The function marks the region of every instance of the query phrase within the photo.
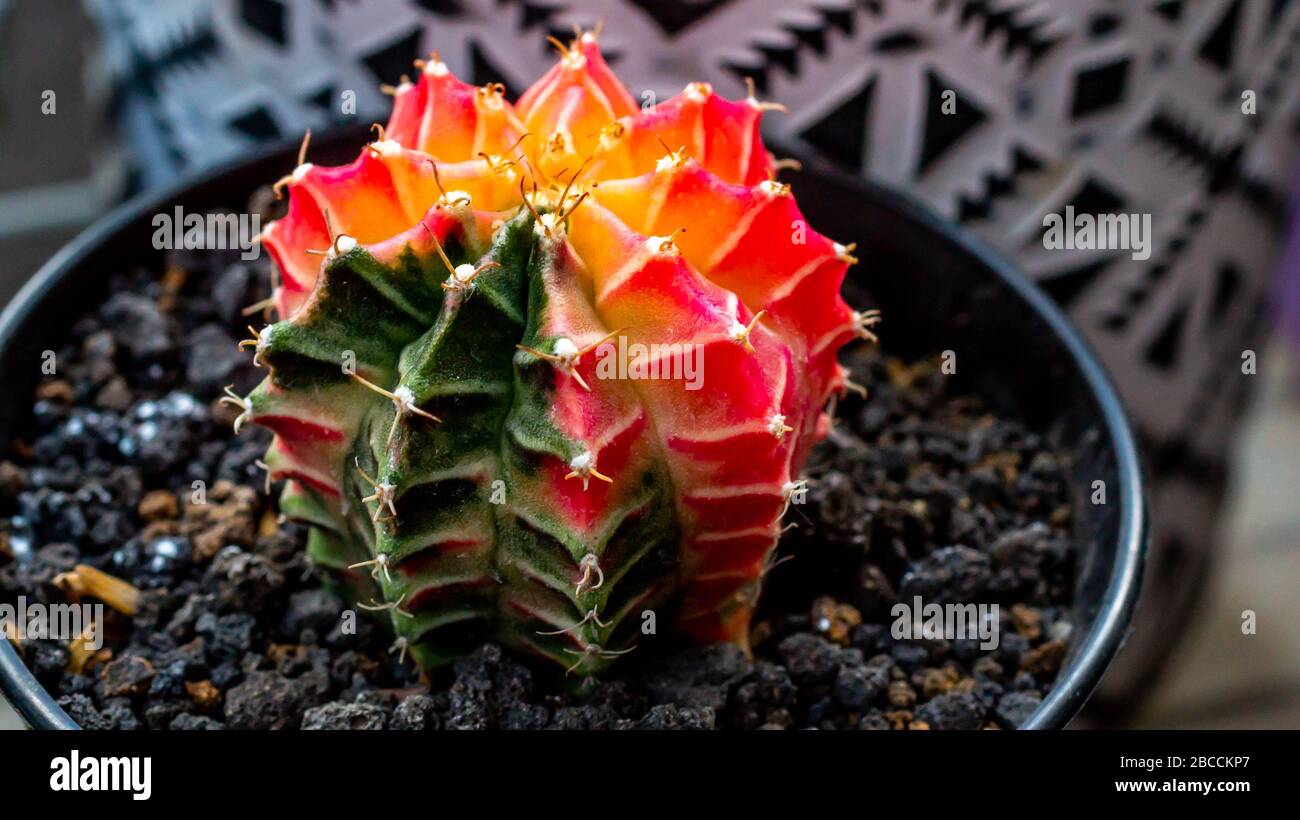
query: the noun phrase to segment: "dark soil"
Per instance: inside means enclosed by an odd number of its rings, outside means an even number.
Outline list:
[[[1073,565],[1066,460],[1016,422],[992,415],[974,398],[946,394],[946,380],[932,361],[906,365],[862,349],[846,356],[856,381],[871,387],[870,399],[842,401],[836,431],[812,458],[807,502],[793,508],[780,562],[772,569],[754,632],[754,660],[732,647],[672,647],[668,639],[634,654],[582,694],[558,672],[488,644],[423,686],[412,667],[391,653],[383,630],[362,617],[353,635],[339,628],[345,604],[324,586],[303,557],[304,528],[279,524],[257,460],[269,441],[259,427],[230,435],[231,409],[215,403],[223,385],[233,383],[241,394],[261,380],[235,342],[245,335],[240,309],[265,297],[265,259],[250,266],[229,255],[204,252],[173,258],[165,276],[142,271],[113,278],[110,298],[76,325],[70,343],[58,353],[59,373],[40,384],[23,436],[12,443],[0,468],[0,601],[61,603],[70,599],[54,578],[82,562],[128,581],[144,593],[134,617],[109,610],[107,648],[87,660],[70,652],[66,641],[26,640],[23,659],[72,717],[85,727],[126,729],[315,728],[680,728],[967,729],[1017,726],[1038,706],[1058,672],[1072,628],[1069,613]],[[896,640],[891,636],[892,605],[917,595],[929,603],[970,602],[1001,604],[1000,646],[986,653],[975,640]],[[204,482],[206,504],[192,504],[195,482]]]

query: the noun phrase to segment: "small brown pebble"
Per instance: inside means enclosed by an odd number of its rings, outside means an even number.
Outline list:
[[[908,730],[920,730],[927,731],[931,729],[930,725],[924,721],[918,720],[912,722],[907,726]]]
[[[37,400],[49,401],[61,404],[68,405],[74,401],[75,395],[71,385],[62,379],[55,379],[40,383],[36,389],[35,393]]]
[[[922,360],[909,365],[898,358],[888,357],[885,361],[888,376],[891,383],[904,390],[908,388],[919,379],[937,370],[938,360]]]
[[[0,557],[6,561],[14,559],[14,554],[9,534],[4,532],[0,532]]]
[[[960,680],[960,676],[956,669],[950,666],[941,668],[927,668],[919,671],[913,677],[913,684],[921,690],[925,698],[929,699],[948,692],[954,688]]]
[[[1037,676],[1052,676],[1057,672],[1066,653],[1066,644],[1062,641],[1052,640],[1032,649],[1024,654],[1021,659],[1021,669]]]
[[[81,346],[82,356],[87,359],[94,361],[113,358],[116,354],[117,348],[112,332],[108,330],[102,330],[90,334],[86,337]]]
[[[129,655],[107,663],[103,668],[100,675],[105,697],[137,696],[145,693],[156,673],[155,669],[147,659],[136,655]]]
[[[306,653],[306,648],[300,645],[290,644],[271,643],[266,651],[266,657],[274,663],[278,664],[287,658],[295,659],[305,657]]]
[[[1018,603],[1011,606],[1010,612],[1012,621],[1017,632],[1031,641],[1037,640],[1041,634],[1042,615],[1038,609]]]
[[[773,633],[773,628],[770,621],[765,620],[759,622],[752,627],[750,634],[750,643],[751,647],[756,647],[764,643]]]
[[[887,698],[890,705],[900,709],[910,709],[916,702],[916,694],[912,686],[905,681],[894,681],[889,685]]]
[[[125,380],[120,376],[114,376],[96,393],[95,404],[100,408],[119,411],[125,411],[131,404],[132,396]]]
[[[218,553],[225,545],[249,541],[249,539],[240,537],[243,532],[243,527],[224,525],[218,525],[202,530],[191,537],[192,551],[192,556],[195,561],[202,562],[208,561]]]
[[[269,506],[264,512],[258,523],[258,536],[263,537],[269,537],[275,535],[280,529],[278,518],[274,510]]]
[[[1067,527],[1072,519],[1072,509],[1067,505],[1062,505],[1053,510],[1049,518],[1050,523],[1056,527]]]
[[[794,724],[794,720],[788,709],[777,707],[768,709],[765,716],[765,721],[762,728],[782,730],[791,728]]]
[[[13,645],[20,656],[25,656],[25,651],[22,638],[18,631],[17,626],[9,619],[3,619],[3,631],[5,636]]]
[[[222,479],[213,484],[208,495],[210,501],[225,502],[242,486],[228,480]]]
[[[195,682],[185,681],[184,686],[187,693],[194,702],[203,709],[207,710],[216,707],[221,703],[222,697],[220,692],[209,679]]]
[[[1002,451],[987,454],[978,462],[977,467],[988,467],[994,469],[1006,485],[1014,484],[1019,478],[1019,468],[1021,457],[1020,453]]]
[[[141,518],[148,522],[175,519],[179,513],[179,505],[174,494],[167,490],[153,490],[145,495],[138,504],[137,511]]]
[[[841,645],[847,645],[854,628],[862,623],[862,617],[858,610],[850,605],[840,603],[828,596],[816,598],[811,607],[811,620],[815,629],[823,634],[830,640]]]
[[[26,487],[26,472],[10,461],[0,461],[0,494],[15,496]]]
[[[71,640],[68,645],[68,659],[67,670],[72,674],[81,674],[96,663],[105,664],[112,659],[112,650],[103,648],[96,651],[92,647],[96,642],[94,632],[95,624],[87,624],[81,634]]]
[[[257,489],[220,480],[210,488],[204,503],[189,503],[184,507],[181,532],[191,539],[193,559],[198,562],[208,561],[227,545],[250,546],[255,538],[259,497]]]
[[[159,309],[165,312],[170,312],[175,310],[182,289],[189,275],[187,269],[175,264],[171,264],[165,269],[161,283],[161,291],[158,296],[157,303]]]
[[[992,658],[985,656],[976,660],[972,667],[973,673],[994,681],[999,681],[1003,678],[1004,672],[1002,665]]]
[[[906,729],[911,722],[913,717],[913,712],[904,708],[899,710],[893,710],[882,712],[885,718],[891,725],[894,730],[901,730]]]

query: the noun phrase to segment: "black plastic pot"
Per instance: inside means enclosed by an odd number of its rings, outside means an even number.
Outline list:
[[[1061,728],[1080,710],[1124,640],[1137,595],[1145,552],[1146,518],[1137,451],[1119,399],[1097,359],[1049,298],[993,252],[904,196],[821,169],[810,168],[790,178],[811,225],[843,242],[856,241],[861,260],[846,287],[850,304],[879,306],[886,317],[883,336],[886,351],[906,358],[948,350],[955,351],[960,388],[978,394],[999,411],[1019,417],[1073,457],[1075,537],[1079,556],[1073,633],[1069,654],[1054,688],[1023,728]],[[50,260],[0,314],[0,367],[10,386],[0,407],[0,441],[10,440],[39,378],[40,351],[59,347],[75,320],[106,295],[107,271],[130,264],[159,265],[162,252],[152,249],[150,218],[181,204],[189,213],[217,207],[242,208],[250,192],[292,167],[295,145],[261,152],[256,158],[132,200],[97,222]],[[8,641],[0,641],[0,688],[28,723],[37,728],[76,728],[75,724],[33,677]],[[312,159],[320,163],[352,160],[363,133],[351,131],[313,142]],[[1094,481],[1106,482],[1106,504],[1089,503]]]

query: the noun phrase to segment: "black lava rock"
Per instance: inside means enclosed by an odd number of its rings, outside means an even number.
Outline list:
[[[961,603],[978,601],[985,592],[992,576],[990,556],[964,546],[951,546],[939,549],[919,562],[903,577],[900,594],[903,599],[909,601],[915,596],[920,596],[926,603],[939,601]]]
[[[339,620],[344,604],[334,593],[322,588],[297,591],[291,595],[279,628],[280,633],[287,638],[296,639],[304,629],[310,629],[320,635],[328,634]]]
[[[188,340],[186,354],[186,379],[193,389],[201,393],[218,392],[224,384],[230,383],[232,374],[247,361],[247,355],[238,348],[235,340],[219,325],[207,324],[194,331]]]
[[[995,715],[999,723],[1007,728],[1017,728],[1041,705],[1042,699],[1037,693],[1023,692],[1013,692],[1005,695],[999,700],[995,711]]]
[[[104,717],[94,705],[93,701],[86,694],[73,694],[59,698],[57,703],[69,716],[75,722],[84,729],[95,730],[104,730],[112,728],[112,723]]]
[[[245,681],[230,689],[226,694],[224,711],[226,723],[233,729],[273,729],[296,728],[303,716],[304,693],[296,683],[270,671],[254,671],[248,675]]]
[[[407,697],[398,704],[394,710],[389,728],[401,730],[427,731],[441,728],[441,719],[437,712],[435,700],[429,696],[422,694],[416,694]]]
[[[778,650],[792,678],[798,683],[804,685],[830,682],[838,671],[841,655],[841,649],[826,639],[807,633],[797,633],[783,640],[779,645]]]
[[[128,349],[136,359],[146,359],[159,356],[172,350],[174,345],[170,335],[170,325],[154,300],[131,292],[116,292],[103,307],[103,315],[106,323],[111,331],[116,345]]]
[[[174,717],[167,728],[174,730],[222,730],[226,727],[222,723],[206,716],[183,713]]]
[[[946,730],[972,730],[981,728],[984,709],[977,698],[969,693],[950,693],[939,695],[918,707],[915,711],[915,720],[925,722],[931,729]]]
[[[307,730],[383,730],[387,722],[387,713],[376,705],[364,703],[346,703],[332,702],[307,710],[303,717],[301,728]]]
[[[674,704],[660,704],[651,708],[637,724],[638,729],[672,729],[705,730],[714,728],[715,719],[714,710],[707,706],[699,708],[679,707]]]

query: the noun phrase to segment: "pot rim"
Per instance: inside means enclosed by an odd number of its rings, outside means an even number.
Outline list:
[[[911,195],[884,184],[849,178],[822,160],[805,160],[805,168],[822,175],[834,173],[838,181],[865,196],[868,191],[911,219],[943,236],[995,275],[1046,322],[1064,346],[1098,404],[1106,432],[1115,452],[1120,516],[1114,562],[1107,586],[1091,628],[1041,704],[1019,728],[1023,729],[1063,728],[1080,710],[1125,641],[1140,588],[1148,524],[1144,486],[1137,447],[1120,396],[1096,354],[1052,299],[1011,263],[979,239],[937,214]],[[244,166],[297,150],[297,141],[277,142],[210,169],[187,174],[173,184],[135,195],[83,230],[49,259],[18,291],[0,313],[0,350],[9,347],[15,334],[60,279],[94,253],[105,240],[143,217],[173,204],[189,190],[212,183]],[[0,641],[0,690],[27,724],[34,728],[72,730],[80,728],[33,675],[7,639]],[[321,143],[357,130],[345,127],[326,133]],[[796,145],[781,155],[811,155]]]

